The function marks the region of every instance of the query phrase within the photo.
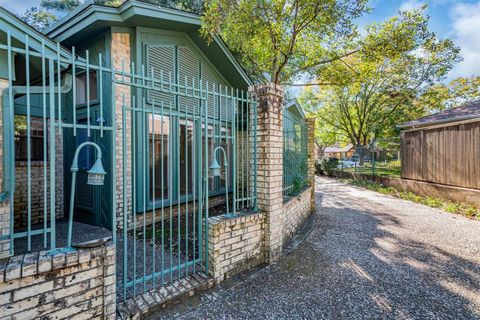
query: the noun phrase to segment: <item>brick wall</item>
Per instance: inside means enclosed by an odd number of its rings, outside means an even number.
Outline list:
[[[312,212],[311,201],[311,197],[312,189],[310,186],[299,195],[295,197],[291,197],[288,201],[284,203],[283,210],[285,224],[284,227],[284,243],[291,239],[298,229]]]
[[[58,253],[50,255],[45,251],[10,257],[9,259],[0,260],[0,319],[115,319],[115,248],[113,244],[108,244],[96,248],[75,250],[65,253]]]
[[[16,161],[15,163],[15,185],[14,208],[15,217],[14,218],[14,224],[15,228],[27,227],[28,207],[28,188],[27,161]],[[44,168],[43,161],[31,161],[31,219],[32,225],[39,223],[43,223],[44,213]],[[62,137],[57,131],[55,137],[55,146],[56,150],[55,159],[55,208],[55,213],[57,218],[64,217],[64,180],[63,147],[63,141]],[[39,121],[33,120],[31,126],[33,131],[37,125],[43,131],[43,120]],[[47,190],[49,186],[50,168],[48,160],[47,165]],[[50,221],[50,202],[47,198],[47,220]],[[47,125],[50,130],[49,121],[48,120]],[[49,148],[49,141],[46,146]]]
[[[123,215],[124,205],[127,213],[132,211],[132,174],[131,169],[132,165],[131,124],[132,119],[131,112],[126,112],[125,119],[123,116],[123,105],[127,106],[131,106],[131,88],[127,85],[115,85],[115,92],[116,124],[117,129],[116,136],[116,166],[116,180],[114,183],[116,187],[117,219],[117,226],[123,229]],[[112,33],[111,44],[112,68],[119,71],[124,67],[125,72],[130,72],[131,58],[131,35],[128,33]],[[123,139],[125,129],[126,149],[126,162],[125,167],[126,171],[126,175],[123,174],[124,165],[123,162]],[[126,190],[126,200],[123,199],[123,187],[124,183]],[[126,76],[125,81],[130,80]],[[120,75],[116,76],[121,79]]]
[[[315,164],[317,157],[317,146],[315,142],[315,128],[316,124],[315,122],[315,118],[306,118],[307,126],[307,143],[308,157],[307,162],[308,174],[310,186],[312,186],[311,191],[310,204],[313,212],[316,206],[315,201]]]
[[[265,213],[256,213],[251,214],[241,215],[231,218],[225,216],[225,215],[209,218],[209,231],[208,235],[209,241],[208,245],[209,255],[209,271],[217,283],[234,274],[244,271],[265,262],[264,232],[265,228]]]
[[[258,190],[257,194],[258,200],[258,208],[266,213],[266,221],[265,242],[267,261],[272,262],[279,258],[282,252],[283,244],[283,188],[283,88],[272,83],[269,83],[251,88],[256,92],[258,100],[257,131],[257,151],[258,159],[257,172]]]

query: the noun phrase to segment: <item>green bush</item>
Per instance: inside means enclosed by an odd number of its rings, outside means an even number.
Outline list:
[[[336,158],[324,158],[320,163],[320,168],[321,172],[320,174],[329,176],[333,176],[336,169],[337,169],[339,162],[340,161]]]

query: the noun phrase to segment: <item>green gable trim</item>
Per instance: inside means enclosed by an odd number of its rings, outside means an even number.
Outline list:
[[[296,98],[294,100],[287,104],[287,106],[285,106],[285,110],[294,115],[302,119],[306,119],[306,116],[303,109],[300,105]]]
[[[90,4],[82,6],[47,30],[46,34],[58,41],[73,45],[84,40],[88,33],[96,33],[99,29],[110,28],[131,28],[142,27],[183,32],[188,34],[193,41],[209,59],[217,64],[217,69],[222,70],[222,74],[229,78],[229,82],[234,86],[241,89],[248,89],[253,83],[236,59],[232,55],[222,40],[216,37],[209,46],[199,34],[201,23],[201,16],[196,14],[137,1],[130,0],[117,7],[112,7]]]
[[[42,44],[42,40],[45,44],[45,52],[46,56],[52,56],[56,57],[57,53],[57,43],[52,40],[27,24],[10,12],[2,7],[0,7],[0,30],[5,33],[0,34],[0,43],[6,43],[6,31],[10,31],[12,38],[16,39],[17,43],[13,43],[14,46],[19,47],[18,42],[24,45],[25,35],[29,35],[29,40],[30,48],[38,52],[41,52]],[[61,58],[71,58],[71,54],[69,50],[65,49],[64,47],[60,47],[60,52]]]

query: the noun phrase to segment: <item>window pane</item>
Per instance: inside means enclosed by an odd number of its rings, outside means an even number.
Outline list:
[[[169,161],[170,126],[170,118],[165,116],[155,115],[149,114],[149,159],[148,157],[150,179],[149,180],[150,186],[149,184],[150,199],[155,200],[169,199],[169,192],[170,188],[169,183],[170,166]],[[162,187],[162,177],[163,179],[163,190]]]
[[[30,145],[31,155],[30,160],[35,161],[42,160],[44,159],[43,146],[44,131],[43,124],[43,119],[39,117],[30,117]],[[28,152],[27,125],[27,117],[22,115],[15,115],[14,121],[15,123],[15,160],[28,160]]]
[[[205,133],[205,126],[206,125],[202,124],[202,148],[203,146],[202,153],[203,167],[204,169],[207,165],[209,168],[213,160],[212,154],[214,146],[213,139],[214,127],[211,125],[208,126],[208,161],[209,162],[205,161],[205,152],[204,148],[205,140],[204,141]],[[209,175],[208,179],[209,191],[213,191],[215,189],[214,186],[215,176],[214,178],[210,169],[209,171]]]
[[[229,174],[228,179],[228,188],[231,189],[232,187],[232,177],[233,167],[232,158],[231,139],[224,139],[226,133],[230,138],[231,134],[231,130],[226,128],[222,128],[222,133],[221,145],[226,152],[227,156],[227,162],[228,166],[227,166]],[[221,189],[225,188],[225,180],[224,155],[220,150],[217,156],[221,166],[220,187]]]
[[[193,135],[194,123],[191,121],[180,120],[180,185],[180,191],[182,195],[184,195],[192,193],[193,184],[192,177],[193,177],[192,172],[193,168],[192,161],[193,160],[192,153],[192,145]]]
[[[87,101],[87,92],[86,73],[83,74],[76,77],[76,104],[85,104]],[[97,94],[97,75],[96,71],[91,71],[89,75],[89,84],[90,102],[96,101],[98,97]]]

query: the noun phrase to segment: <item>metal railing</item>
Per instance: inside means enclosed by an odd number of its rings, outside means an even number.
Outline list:
[[[82,59],[73,48],[69,51],[57,45],[54,51],[42,41],[39,48],[32,49],[28,35],[15,41],[25,43],[24,47],[13,47],[11,33],[6,31],[6,43],[0,43],[0,49],[7,52],[8,87],[4,95],[3,111],[4,141],[4,191],[10,202],[10,233],[0,239],[9,241],[11,254],[47,249],[53,253],[59,250],[67,250],[68,216],[69,202],[66,198],[70,196],[75,220],[80,220],[110,230],[113,240],[117,245],[117,291],[122,299],[200,270],[208,271],[208,219],[211,214],[234,214],[257,210],[257,102],[254,94],[199,79],[173,77],[170,73],[123,62],[117,67],[107,67],[102,53],[91,55],[87,49]],[[93,177],[92,154],[88,148],[79,153],[77,186],[72,186],[70,167],[75,149],[87,141],[96,144],[103,155],[101,160],[106,173],[104,186],[85,186],[103,183],[102,177]],[[15,118],[20,111],[24,118],[23,129],[26,134],[21,140],[27,153],[23,160],[16,160]],[[148,93],[153,91],[172,96],[174,103],[167,104],[161,101],[147,99]],[[26,167],[25,189],[18,188],[20,164]],[[210,165],[219,155],[221,167],[217,175],[212,173]],[[13,53],[25,63],[23,69],[14,68]],[[32,158],[32,150],[39,149],[31,143],[41,144],[40,160]],[[26,216],[26,229],[16,224],[17,216]],[[20,191],[26,193],[25,206],[17,206]],[[226,151],[227,157],[211,152],[219,145]],[[31,137],[33,118],[36,126],[35,141]],[[25,80],[13,73],[24,72]],[[73,230],[75,239],[75,229],[81,225],[75,222]],[[37,139],[40,131],[44,139]],[[62,195],[72,187],[72,192]]]
[[[283,193],[284,197],[294,196],[299,194],[308,184],[308,166],[307,162],[308,156],[308,145],[307,126],[305,120],[293,114],[285,109],[283,123]]]

